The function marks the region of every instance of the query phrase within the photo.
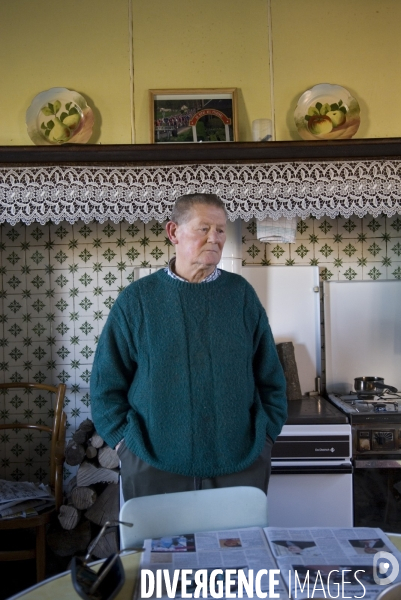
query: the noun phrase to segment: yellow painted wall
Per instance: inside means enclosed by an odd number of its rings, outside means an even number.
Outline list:
[[[401,98],[401,2],[396,0],[305,0],[272,0],[272,11],[274,90],[277,140],[299,139],[293,120],[293,115],[299,96],[307,89],[318,83],[331,83],[343,86],[358,100],[361,108],[361,125],[354,138],[401,137],[401,119],[397,116]]]
[[[187,0],[133,0],[134,87],[136,143],[150,143],[148,90],[154,88],[216,88],[238,87],[239,133],[240,140],[251,140],[251,121],[256,118],[269,117],[271,113],[270,91],[267,0],[204,0],[200,3]]]
[[[401,94],[401,37],[398,32],[401,21],[401,0],[271,0],[273,82],[270,78],[268,0],[205,0],[201,3],[185,0],[72,0],[65,6],[46,0],[0,0],[0,145],[31,144],[25,125],[25,113],[34,95],[51,87],[67,87],[81,92],[95,110],[96,126],[91,143],[130,143],[132,115],[135,120],[135,142],[142,143],[150,142],[148,88],[235,87],[239,88],[239,132],[241,141],[251,140],[251,121],[257,118],[275,116],[276,140],[300,139],[295,129],[293,114],[299,96],[308,88],[318,83],[336,83],[348,89],[359,101],[361,108],[361,125],[356,137],[400,137],[401,133],[398,105]],[[131,101],[129,14],[130,9],[132,13],[134,82],[133,107]],[[274,92],[271,104],[271,82]]]
[[[82,94],[94,110],[96,121],[96,127],[91,141],[98,143],[131,143],[131,113],[128,0],[70,0],[65,4],[49,0],[0,0],[0,145],[32,145],[26,129],[25,113],[35,95],[52,87],[64,87],[75,90]]]

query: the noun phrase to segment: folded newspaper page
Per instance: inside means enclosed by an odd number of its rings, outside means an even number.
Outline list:
[[[381,529],[367,528],[296,528],[292,529],[266,528],[264,530],[277,564],[284,579],[291,598],[363,598],[367,600],[375,599],[387,584],[401,581],[400,567],[401,561],[401,553],[388,538]]]
[[[285,599],[360,598],[374,600],[387,584],[400,581],[401,553],[380,529],[366,528],[264,528],[239,529],[163,537],[145,541],[140,573],[133,598],[274,598]]]
[[[266,537],[261,527],[240,529],[171,536],[145,541],[145,551],[142,556],[140,584],[137,588],[138,598],[171,598],[194,597],[211,597],[214,591],[220,595],[215,597],[237,597],[238,586],[245,587],[246,591],[243,597],[253,597],[255,587],[265,593],[271,588],[284,595],[286,589],[268,545]],[[200,595],[195,595],[197,590],[201,590]]]
[[[47,505],[54,503],[54,498],[49,487],[43,484],[37,484],[29,482],[13,482],[5,480],[0,480],[0,518],[7,517],[16,512],[12,507],[18,507],[18,512],[24,512],[24,508],[19,507],[20,504],[29,502],[30,503],[24,507],[26,508],[31,508],[34,503],[29,501],[45,500]],[[39,506],[38,504],[34,506]]]
[[[40,510],[41,511],[54,505],[55,503],[54,498],[52,499],[48,499],[28,500],[25,502],[21,502],[3,510],[0,506],[0,518],[2,519],[25,518],[38,515]]]

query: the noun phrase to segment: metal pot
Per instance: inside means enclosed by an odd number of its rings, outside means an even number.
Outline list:
[[[398,392],[397,388],[388,385],[384,383],[384,378],[380,377],[373,377],[368,376],[364,377],[358,377],[354,379],[354,385],[355,391],[363,393],[382,393],[384,389],[394,393]]]

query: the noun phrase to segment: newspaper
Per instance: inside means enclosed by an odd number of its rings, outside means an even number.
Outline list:
[[[280,571],[293,598],[330,598],[329,591],[332,597],[345,598],[363,598],[367,600],[375,599],[384,588],[377,580],[384,582],[385,577],[390,575],[390,583],[401,581],[399,566],[401,562],[401,553],[388,538],[381,529],[369,528],[312,528],[308,529],[300,528],[291,529],[273,528],[265,528],[265,533]],[[383,558],[388,567],[383,569]]]
[[[32,516],[32,508],[38,508],[45,501],[43,508],[54,503],[54,499],[49,487],[43,484],[37,484],[29,482],[13,482],[5,480],[0,480],[0,518],[9,517],[19,512],[18,516]]]
[[[383,589],[383,582],[389,583],[401,581],[400,569],[401,553],[380,529],[368,528],[246,528],[240,529],[170,536],[145,541],[140,573],[134,593],[134,598],[244,598],[316,598],[363,598],[367,600],[374,600]]]
[[[53,499],[47,499],[29,500],[25,502],[21,502],[10,507],[5,509],[0,508],[0,518],[3,519],[21,518],[21,517],[25,518],[38,515],[40,511],[41,511],[55,505],[54,497]]]

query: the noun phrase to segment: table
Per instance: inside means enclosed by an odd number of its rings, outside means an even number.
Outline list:
[[[15,600],[19,599],[24,600],[76,600],[80,598],[74,589],[71,578],[71,572],[67,571],[44,581],[17,594],[7,600]],[[125,582],[121,590],[115,598],[115,600],[132,600],[134,587],[140,563],[141,553],[128,553],[121,557],[125,572]]]
[[[70,571],[66,572],[44,581],[30,588],[11,597],[7,600],[55,600],[76,600],[80,598],[73,588]],[[121,557],[125,572],[125,582],[115,600],[132,600],[134,586],[139,568],[141,555],[140,553],[128,553]],[[397,548],[401,550],[401,534],[388,534],[387,535]]]

